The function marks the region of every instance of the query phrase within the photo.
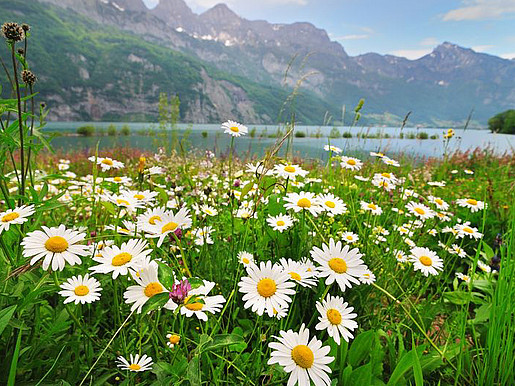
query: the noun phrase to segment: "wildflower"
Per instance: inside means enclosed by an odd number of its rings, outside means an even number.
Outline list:
[[[212,217],[217,215],[218,213],[218,212],[214,207],[207,205],[201,205],[200,210],[200,212],[204,214]]]
[[[206,244],[212,244],[215,242],[211,239],[210,234],[213,230],[214,229],[210,226],[206,226],[195,230],[193,231],[193,235],[195,238],[194,243],[195,241],[195,245],[202,246]]]
[[[293,281],[299,284],[304,287],[311,287],[317,284],[317,278],[316,271],[308,271],[309,265],[289,259],[281,258],[279,262],[284,271],[288,273]]]
[[[459,272],[456,272],[455,274],[457,278],[467,283],[470,283],[470,276],[464,274]]]
[[[15,209],[9,209],[4,212],[0,212],[0,234],[4,231],[8,231],[11,225],[18,224],[22,224],[28,221],[28,217],[35,213],[34,205],[22,205],[24,206],[13,208]]]
[[[141,356],[137,353],[134,357],[132,353],[130,356],[130,361],[127,361],[122,355],[117,358],[118,363],[117,366],[123,370],[128,370],[134,372],[139,372],[146,371],[152,369],[152,358],[146,355]]]
[[[477,266],[477,267],[481,269],[483,272],[487,273],[491,273],[491,267],[488,265],[479,260],[478,259]]]
[[[87,274],[83,276],[81,275],[71,277],[64,283],[59,286],[63,290],[58,293],[65,298],[64,303],[65,304],[73,301],[76,305],[80,302],[82,304],[94,302],[100,298],[100,293],[101,289],[99,281]]]
[[[355,309],[352,307],[348,307],[348,303],[341,297],[337,296],[332,297],[330,294],[327,294],[326,299],[316,303],[316,307],[321,316],[318,317],[319,322],[315,327],[316,330],[327,330],[329,336],[333,338],[338,345],[340,344],[340,334],[346,342],[353,338],[351,331],[357,329],[358,325],[354,319],[358,316],[356,313],[351,312]]]
[[[396,167],[400,167],[400,165],[398,161],[391,159],[385,156],[381,158],[383,159],[382,160],[385,164]]]
[[[295,294],[294,283],[289,281],[290,275],[282,270],[280,266],[274,265],[269,261],[265,262],[261,262],[259,266],[255,265],[250,265],[246,268],[249,276],[242,277],[238,285],[243,294],[244,308],[249,308],[260,316],[266,311],[269,317],[274,317],[274,309],[278,310],[281,306],[287,308],[292,299],[288,296]]]
[[[207,296],[214,287],[216,283],[207,281],[203,281],[203,285],[188,292],[188,296],[181,308],[181,314],[190,317],[194,315],[200,320],[207,321],[208,319],[206,312],[214,314],[220,311],[226,300],[222,295],[211,296]],[[195,302],[188,302],[193,297]]]
[[[263,162],[259,162],[255,164],[255,165],[251,163],[247,163],[246,165],[247,167],[246,172],[251,173],[257,176],[258,177],[264,174],[269,176],[273,174],[273,171],[265,167],[265,165]]]
[[[334,357],[327,356],[330,350],[330,346],[322,346],[322,342],[315,337],[309,340],[309,330],[302,324],[298,333],[291,330],[279,332],[280,337],[274,337],[279,341],[270,343],[269,346],[272,349],[271,356],[267,363],[270,365],[277,363],[284,368],[287,373],[290,373],[288,385],[292,386],[298,383],[301,386],[306,386],[310,384],[310,379],[316,386],[329,386],[331,381],[328,375],[332,370],[326,365],[334,361]]]
[[[279,215],[275,216],[269,216],[266,221],[267,221],[268,225],[272,227],[273,229],[282,233],[285,230],[289,228],[293,225],[293,219],[291,216],[287,215]]]
[[[176,304],[179,305],[183,304],[188,295],[190,290],[191,290],[191,285],[188,280],[185,279],[180,281],[173,284],[172,287],[171,291],[169,292],[169,296],[172,301]]]
[[[230,134],[231,136],[235,137],[239,137],[248,133],[248,128],[245,126],[241,124],[231,120],[228,120],[222,124],[221,128],[224,129],[224,133]]]
[[[428,185],[433,186],[441,187],[445,187],[446,183],[445,181],[431,181],[427,183]]]
[[[301,192],[299,193],[288,193],[284,199],[287,203],[285,204],[285,208],[289,209],[293,209],[295,212],[299,212],[303,210],[307,210],[315,217],[324,210],[319,206],[314,193],[308,192]]]
[[[417,203],[413,201],[410,201],[406,206],[410,213],[414,214],[417,217],[423,220],[429,219],[434,217],[435,216],[435,212],[428,207],[422,204]]]
[[[376,281],[376,276],[369,270],[366,271],[366,272],[362,274],[362,276],[358,279],[364,284],[371,284]]]
[[[286,164],[280,164],[275,166],[273,171],[275,175],[279,176],[277,177],[288,178],[295,180],[297,176],[304,177],[309,173],[298,165],[294,164],[288,164],[290,163]]]
[[[102,158],[104,157],[98,157],[92,156],[87,159],[91,161],[92,162],[96,162],[96,164],[101,166],[103,172],[104,172],[111,169],[120,169],[124,167],[124,165],[121,161],[114,160],[108,157]]]
[[[473,175],[474,173],[475,172],[469,169],[464,169],[464,173],[466,174]]]
[[[332,194],[328,193],[329,194],[321,194],[317,196],[317,203],[327,212],[328,216],[333,217],[333,216],[343,214],[347,212],[347,208],[346,205],[340,198],[336,197]]]
[[[192,221],[187,208],[182,208],[175,214],[171,211],[164,212],[161,221],[155,221],[155,224],[146,224],[142,229],[147,233],[148,237],[155,238],[159,238],[157,245],[159,247],[161,246],[165,238],[168,234],[191,227]]]
[[[455,254],[462,258],[466,257],[467,255],[466,251],[456,244],[452,244],[451,248],[449,250],[450,253]]]
[[[144,213],[137,216],[137,227],[140,229],[144,229],[146,226],[155,225],[162,222],[167,215],[168,211],[162,207],[155,208],[149,209]]]
[[[363,165],[362,161],[358,159],[353,157],[341,156],[341,160],[340,164],[343,168],[348,169],[355,171],[359,171],[362,167]]]
[[[445,138],[443,139],[448,139],[452,138],[455,134],[455,131],[451,128],[449,128],[446,133],[445,133],[443,137]]]
[[[458,238],[462,238],[466,235],[477,240],[478,239],[482,238],[483,234],[479,232],[477,228],[470,226],[468,222],[463,224],[458,224],[454,227],[458,232],[456,236]]]
[[[132,304],[131,311],[135,310],[140,314],[144,304],[152,297],[157,294],[164,292],[165,288],[162,283],[159,282],[158,275],[158,268],[157,263],[152,262],[151,264],[139,271],[137,275],[131,275],[137,284],[128,287],[124,293],[123,296],[127,304]]]
[[[359,175],[354,175],[354,178],[360,181],[366,182],[369,181],[369,178],[364,177]]]
[[[486,205],[484,202],[469,198],[465,198],[463,199],[459,199],[455,202],[461,207],[466,207],[470,209],[472,213],[485,209]]]
[[[408,261],[408,259],[405,253],[401,250],[394,250],[393,252],[394,256],[399,263],[404,263]]]
[[[381,215],[382,213],[382,208],[373,203],[368,203],[364,201],[361,201],[360,203],[361,209],[365,211],[370,211],[372,214],[377,215]]]
[[[176,334],[167,334],[166,337],[168,339],[167,346],[171,348],[174,348],[174,346],[179,344],[180,340],[180,336]]]
[[[370,156],[375,157],[381,158],[385,157],[385,154],[384,154],[380,152],[370,152]]]
[[[331,145],[325,145],[324,148],[325,151],[329,151],[334,153],[336,154],[340,154],[342,151],[342,149],[338,147]]]
[[[359,285],[359,279],[368,268],[361,259],[362,255],[357,248],[352,249],[346,244],[342,249],[342,244],[339,240],[336,244],[331,237],[329,245],[323,244],[321,249],[314,246],[310,253],[314,261],[321,265],[318,269],[320,277],[326,277],[325,284],[328,285],[336,281],[342,291],[352,287],[352,283]]]
[[[79,256],[84,256],[89,253],[87,245],[77,244],[85,239],[86,234],[67,229],[62,224],[58,227],[49,228],[42,225],[42,229],[28,233],[22,241],[23,253],[23,257],[32,257],[30,264],[33,265],[42,258],[44,258],[42,266],[44,270],[48,269],[51,263],[52,271],[63,270],[66,262],[72,265],[81,264],[81,260]]]
[[[146,205],[153,204],[155,200],[158,195],[158,192],[152,192],[148,190],[144,190],[146,191],[122,191],[122,195],[123,194],[127,196],[130,196],[140,202],[145,204]]]
[[[342,237],[342,240],[346,242],[351,244],[356,242],[359,240],[359,236],[356,234],[352,232],[344,232],[341,237]]]
[[[112,278],[115,279],[120,275],[124,276],[128,274],[128,270],[136,264],[138,264],[139,260],[143,259],[150,255],[152,251],[148,247],[148,243],[144,240],[132,239],[126,242],[125,242],[119,247],[115,245],[105,247],[102,251],[100,258],[96,256],[92,259],[100,264],[92,267],[89,269],[97,273],[107,274],[112,272]]]
[[[427,248],[421,247],[415,247],[411,249],[410,261],[413,262],[415,271],[420,270],[426,278],[429,274],[434,275],[438,275],[439,271],[443,270],[443,260],[437,256],[437,254]]]

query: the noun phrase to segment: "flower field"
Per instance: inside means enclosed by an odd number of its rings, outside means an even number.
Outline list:
[[[36,130],[31,116],[43,120],[45,110],[22,114],[21,99],[3,100],[2,123],[2,166],[0,214],[0,349],[4,359],[0,364],[0,383],[11,385],[311,385],[513,385],[515,345],[515,285],[513,188],[515,157],[480,150],[422,162],[375,152],[356,158],[329,144],[327,164],[291,155],[282,148],[293,138],[294,127],[261,159],[240,160],[233,153],[234,144],[248,129],[242,124],[227,120],[219,129],[233,138],[226,155],[156,150],[156,154],[144,154],[128,148],[57,155],[42,149],[47,139]],[[11,25],[10,37],[13,48],[17,30]],[[449,131],[444,143],[454,140]]]

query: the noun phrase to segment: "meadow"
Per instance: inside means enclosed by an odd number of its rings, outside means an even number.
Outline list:
[[[512,385],[515,378],[515,286],[513,185],[515,158],[512,153],[499,155],[483,149],[465,153],[446,153],[442,159],[417,160],[374,152],[361,159],[343,154],[341,149],[327,144],[328,163],[294,156],[290,151],[295,135],[295,124],[259,159],[239,159],[234,153],[234,144],[249,132],[245,125],[231,121],[221,123],[220,131],[232,141],[222,157],[209,152],[184,152],[180,147],[144,152],[124,147],[84,152],[55,153],[42,130],[46,113],[45,106],[35,107],[34,80],[26,73],[18,80],[19,70],[30,71],[23,55],[15,50],[28,30],[16,25],[2,26],[15,68],[10,78],[15,97],[0,100],[1,141],[0,216],[0,353],[0,383],[10,385],[284,385]],[[448,130],[443,147],[455,140]]]

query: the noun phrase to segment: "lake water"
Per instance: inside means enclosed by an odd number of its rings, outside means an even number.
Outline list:
[[[439,139],[399,139],[400,128],[386,127],[353,127],[336,127],[340,134],[340,138],[327,138],[333,127],[296,126],[295,131],[306,133],[306,138],[293,138],[293,151],[305,158],[327,158],[327,153],[322,148],[329,143],[344,149],[344,154],[361,154],[373,151],[380,151],[392,156],[402,154],[423,157],[442,157],[444,150],[443,129],[421,128],[404,128],[402,131],[406,137],[410,133],[426,132],[429,136],[438,135]],[[158,125],[149,123],[128,123],[132,133],[128,136],[99,136],[89,137],[67,136],[55,137],[52,143],[55,149],[94,150],[98,141],[100,149],[121,146],[133,147],[155,152],[159,147],[170,146],[171,132],[166,137],[158,129]],[[192,125],[178,124],[177,135],[179,139],[187,137],[186,146],[188,150],[196,149],[213,151],[217,154],[226,152],[230,145],[231,137],[220,129],[220,125],[206,124],[196,124]],[[493,134],[486,130],[455,129],[456,135],[450,140],[449,151],[462,150],[471,150],[477,147],[488,148],[497,153],[512,153],[515,147],[515,135]],[[241,156],[260,156],[277,141],[277,138],[268,138],[268,135],[277,133],[278,125],[249,126],[249,130],[256,128],[255,137],[246,136],[235,139],[235,150]],[[98,128],[106,129],[111,123],[65,122],[48,122],[46,130],[76,133],[77,128],[86,124],[91,124]],[[392,138],[357,138],[358,134],[376,134],[377,131]],[[152,136],[138,134],[138,131],[154,128],[156,135]],[[352,138],[342,138],[343,132],[352,132]],[[126,123],[113,123],[119,129]],[[309,137],[317,133],[321,134],[321,138]],[[285,127],[280,128],[285,132]]]

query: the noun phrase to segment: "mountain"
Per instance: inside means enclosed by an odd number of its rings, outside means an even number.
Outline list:
[[[322,123],[327,111],[334,121],[341,120],[342,105],[351,110],[362,96],[366,101],[363,111],[369,122],[396,124],[411,110],[410,123],[444,126],[463,122],[473,108],[474,125],[484,125],[487,119],[499,111],[512,107],[515,103],[515,62],[480,53],[446,42],[435,48],[433,52],[417,60],[373,53],[350,57],[339,43],[331,41],[327,33],[309,23],[272,24],[262,20],[251,21],[237,15],[224,4],[219,4],[201,14],[194,13],[183,0],[163,0],[152,10],[147,9],[141,0],[0,0],[0,9],[13,10],[11,19],[36,24],[34,37],[41,33],[54,39],[54,46],[74,59],[67,62],[79,76],[71,76],[61,83],[67,94],[55,89],[48,95],[60,109],[58,117],[108,119],[114,107],[118,118],[143,112],[148,116],[155,116],[159,91],[177,92],[181,99],[181,119],[188,121],[218,121],[227,118],[241,119],[248,123],[275,122],[282,103],[293,88],[300,85],[300,95],[295,105],[297,116],[303,123]],[[41,79],[55,85],[57,76],[41,65],[37,69],[45,73]],[[91,113],[91,99],[103,99],[95,114]],[[124,71],[111,71],[104,61]],[[104,83],[99,81],[112,75],[115,81]],[[56,18],[62,34],[62,38],[56,31]],[[91,76],[84,79],[85,71]]]

